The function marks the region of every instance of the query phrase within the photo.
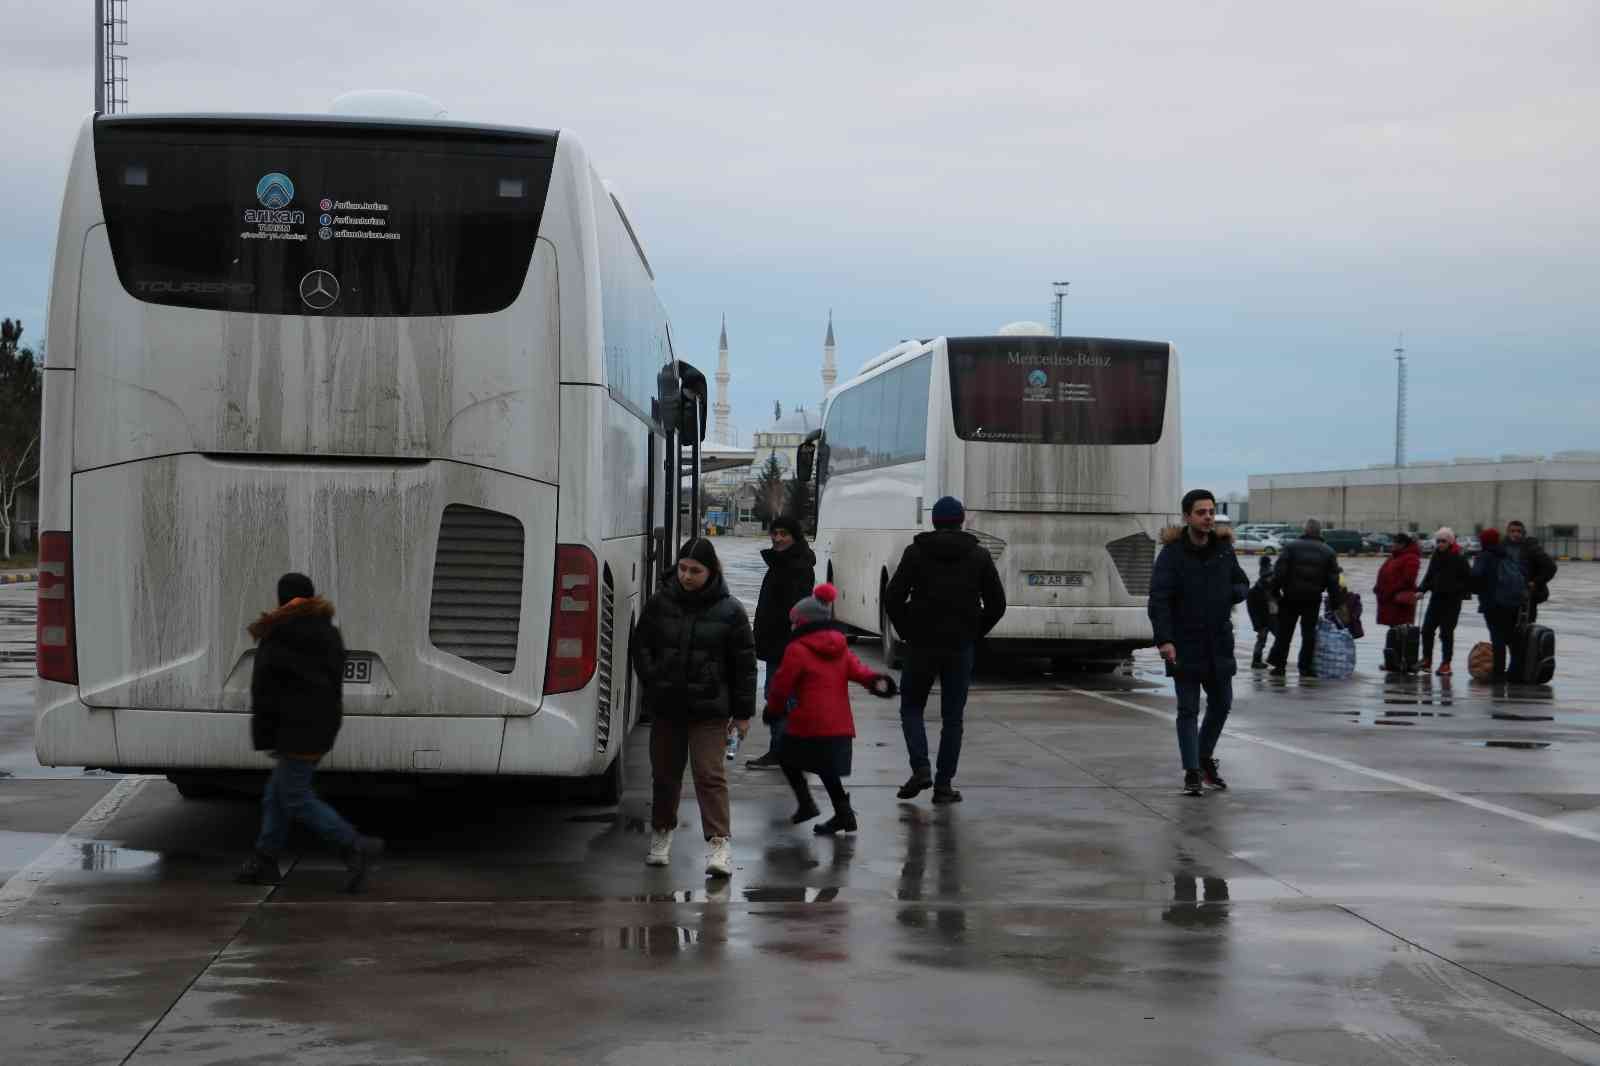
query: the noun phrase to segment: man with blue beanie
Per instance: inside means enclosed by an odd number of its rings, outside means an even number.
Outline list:
[[[906,648],[901,681],[901,719],[912,775],[896,795],[907,800],[932,787],[934,804],[960,803],[962,795],[953,786],[962,744],[964,712],[978,642],[991,631],[1007,610],[1004,590],[992,557],[973,535],[962,530],[966,512],[960,500],[947,495],[936,502],[932,510],[933,531],[918,534],[906,549],[884,595],[885,612]],[[926,702],[936,679],[940,682],[942,726],[935,773],[931,767],[924,719]]]

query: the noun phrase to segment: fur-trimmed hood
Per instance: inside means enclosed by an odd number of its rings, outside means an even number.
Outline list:
[[[279,624],[296,619],[307,618],[333,619],[336,611],[331,601],[319,596],[307,598],[296,598],[277,608],[264,612],[248,628],[249,634],[258,642],[262,640]]]
[[[1164,528],[1161,537],[1161,541],[1163,545],[1174,543],[1184,536],[1187,528],[1185,525],[1171,525]],[[1231,525],[1219,524],[1213,528],[1213,536],[1217,542],[1225,546],[1231,546],[1233,538],[1233,530]]]

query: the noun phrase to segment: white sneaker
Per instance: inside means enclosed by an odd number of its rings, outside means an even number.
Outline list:
[[[649,850],[645,859],[646,864],[652,866],[668,866],[670,861],[670,852],[673,835],[673,830],[653,830],[651,834],[651,840]]]
[[[725,837],[713,837],[710,841],[710,851],[707,859],[706,872],[709,876],[724,877],[731,876],[732,866],[731,841]]]

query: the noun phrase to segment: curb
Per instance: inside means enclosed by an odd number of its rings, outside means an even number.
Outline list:
[[[0,574],[0,585],[28,583],[35,582],[39,579],[36,571]]]

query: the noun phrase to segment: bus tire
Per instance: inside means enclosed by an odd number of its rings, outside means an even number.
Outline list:
[[[880,592],[879,619],[880,643],[882,655],[886,668],[897,669],[902,667],[904,644],[895,637],[892,623],[888,617],[882,594]]]
[[[621,803],[626,789],[627,774],[626,769],[626,755],[627,745],[625,737],[616,756],[604,772],[591,779],[591,800],[598,805],[614,806]]]
[[[168,776],[168,780],[177,790],[180,796],[186,800],[194,800],[215,798],[223,794],[223,789],[212,781],[184,774]]]

